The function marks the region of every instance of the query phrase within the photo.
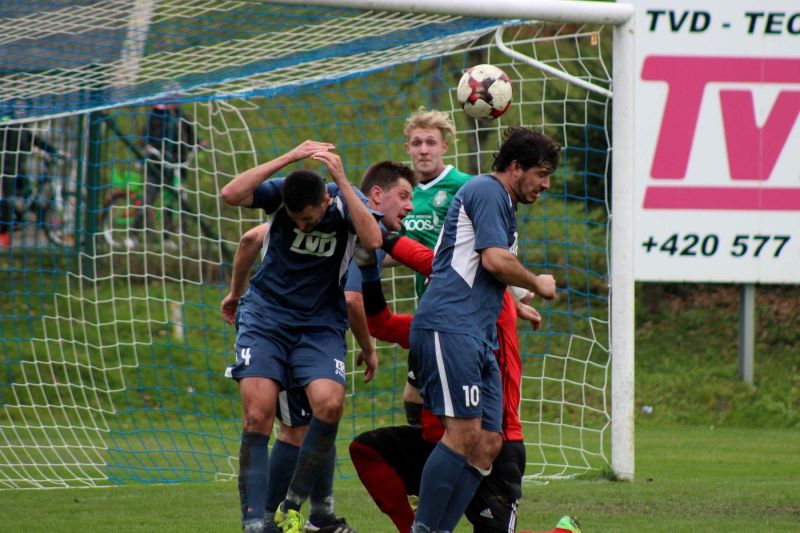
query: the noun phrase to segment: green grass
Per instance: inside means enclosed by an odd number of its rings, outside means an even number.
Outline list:
[[[671,284],[641,286],[637,300],[636,359],[636,390],[637,406],[649,405],[653,407],[652,420],[661,423],[680,423],[750,427],[800,427],[800,345],[797,338],[800,327],[800,301],[797,297],[797,288],[792,286],[759,286],[756,292],[756,338],[753,387],[738,379],[738,315],[740,290],[738,286],[725,285]]]
[[[635,482],[611,482],[603,480],[584,480],[525,484],[518,531],[551,529],[561,514],[573,514],[581,518],[585,532],[668,532],[689,531],[716,532],[799,531],[800,524],[800,429],[767,430],[763,429],[719,428],[679,425],[657,426],[648,420],[637,426],[636,462],[637,474]],[[117,529],[129,532],[238,532],[238,496],[235,482],[225,482],[42,491],[0,491],[0,531],[35,533],[50,531],[92,533]],[[392,532],[391,523],[377,510],[357,479],[336,480],[335,491],[338,512],[363,533]],[[463,522],[456,532],[465,533],[470,530]]]

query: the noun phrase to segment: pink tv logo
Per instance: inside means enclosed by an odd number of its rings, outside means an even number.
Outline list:
[[[731,178],[738,186],[724,187],[697,187],[681,185],[651,185],[646,189],[644,207],[653,209],[800,210],[800,188],[743,187],[738,185],[745,182],[761,185],[768,180],[800,113],[800,91],[781,90],[762,127],[757,124],[752,92],[748,90],[719,90],[719,96]],[[642,74],[643,80],[668,82],[668,94],[651,170],[651,177],[660,180],[681,180],[685,177],[706,84],[715,82],[800,84],[800,59],[759,58],[651,56],[645,59]]]

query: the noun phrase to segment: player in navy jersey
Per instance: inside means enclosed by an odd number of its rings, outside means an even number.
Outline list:
[[[313,415],[298,455],[296,467],[285,500],[275,514],[275,523],[284,532],[301,533],[305,524],[299,510],[317,483],[326,483],[332,488],[335,455],[334,444],[344,402],[346,309],[343,286],[357,235],[365,249],[374,250],[381,244],[381,233],[375,218],[378,214],[368,209],[366,200],[349,182],[332,144],[307,140],[284,155],[240,174],[222,189],[221,196],[228,204],[263,209],[271,215],[264,260],[239,304],[237,319],[236,362],[225,373],[238,381],[243,408],[243,431],[240,452],[239,487],[243,527],[246,532],[263,532],[267,487],[268,443],[280,392],[299,386],[305,390]],[[285,179],[268,179],[287,165],[308,158],[322,162],[335,182],[327,185],[319,175],[308,171],[294,171]],[[312,509],[322,527],[335,523],[332,490],[325,509]]]
[[[265,518],[265,532],[270,533],[276,531],[273,520],[275,511],[287,492],[290,479],[286,477],[286,471],[290,477],[311,415],[304,390],[281,391],[279,398],[280,408],[276,414],[280,421],[278,435],[269,458],[269,471]],[[381,223],[390,231],[400,230],[402,221],[413,208],[411,201],[413,188],[416,181],[413,171],[403,164],[390,161],[384,161],[370,166],[365,173],[360,188],[368,200],[370,207],[382,213]],[[249,272],[263,246],[269,225],[265,223],[247,231],[241,238],[234,259],[230,293],[222,301],[221,310],[224,320],[233,326],[239,301],[247,287]],[[353,281],[349,273],[345,290],[350,326],[362,350],[358,357],[361,362],[366,361],[365,382],[373,378],[375,365],[370,363],[371,358],[376,356],[366,323],[361,292],[360,271]],[[316,486],[310,495],[312,509],[319,498]],[[306,528],[310,529],[316,526],[317,517],[312,514]],[[356,332],[359,324],[363,327],[363,336]],[[350,288],[353,282],[359,285],[357,291]],[[339,521],[340,533],[347,533]]]
[[[400,533],[409,533],[413,522],[414,514],[406,495],[418,495],[421,474],[424,464],[443,432],[443,424],[427,409],[423,409],[419,415],[420,424],[380,428],[360,434],[349,446],[352,461],[363,484],[381,510],[389,516]],[[495,353],[498,360],[503,386],[503,448],[493,464],[492,474],[481,483],[466,512],[475,533],[507,533],[515,531],[517,502],[521,494],[521,479],[525,464],[524,449],[518,420],[519,399],[519,366],[500,362],[506,351],[505,346],[516,339],[516,315],[511,325],[501,325],[502,313],[498,320],[498,336],[499,346]],[[393,314],[387,304],[382,290],[377,263],[362,266],[363,296],[370,333],[378,339],[399,344],[407,349],[412,315]],[[406,237],[394,235],[384,235],[383,249],[399,262],[426,277],[431,273],[433,251]],[[520,301],[515,301],[516,309],[520,318],[531,322],[535,330],[539,328],[542,318],[535,309]],[[510,331],[515,338],[500,333]]]
[[[416,177],[412,169],[402,163],[390,161],[384,161],[371,165],[366,171],[360,187],[361,192],[368,198],[369,205],[383,214],[381,224],[385,230],[396,232],[402,228],[402,222],[414,209],[412,202],[414,188],[417,182]],[[376,357],[367,322],[361,290],[361,273],[355,262],[351,262],[349,269],[345,291],[350,327],[361,349],[356,361],[358,365],[367,362],[365,377],[371,377],[374,372],[370,370],[369,359]],[[374,253],[383,254],[382,250],[378,250]]]
[[[516,258],[516,206],[517,202],[532,203],[550,187],[550,176],[557,166],[560,147],[541,134],[525,128],[510,128],[494,160],[493,174],[474,177],[458,191],[449,208],[436,252],[431,278],[412,322],[409,346],[418,356],[418,373],[423,399],[434,415],[442,417],[445,428],[444,435],[429,457],[422,472],[419,503],[412,531],[418,533],[453,530],[483,478],[491,472],[492,463],[502,444],[502,402],[500,373],[493,351],[497,343],[496,323],[507,286],[511,285],[527,289],[547,299],[555,298],[556,286],[552,275],[536,275],[526,270]]]

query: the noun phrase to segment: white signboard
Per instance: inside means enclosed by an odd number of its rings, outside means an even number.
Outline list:
[[[781,0],[635,0],[636,61],[635,120],[636,144],[635,177],[636,182],[635,273],[637,280],[790,283],[800,283],[800,2]]]

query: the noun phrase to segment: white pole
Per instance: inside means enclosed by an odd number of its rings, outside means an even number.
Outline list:
[[[582,22],[602,24],[622,24],[633,16],[633,5],[565,0],[505,0],[494,2],[483,0],[322,0],[274,0],[278,3],[356,8],[366,10],[370,9],[419,13],[434,13],[492,18],[526,19],[555,22]]]
[[[527,55],[517,52],[504,44],[503,37],[505,27],[501,27],[495,33],[495,44],[504,54],[517,60],[528,64],[542,71],[567,81],[571,84],[575,85],[609,98],[613,96],[612,91],[605,88],[553,67],[541,61],[539,61]]]
[[[612,159],[613,171],[612,186],[611,255],[611,371],[612,407],[611,411],[612,451],[612,467],[620,479],[632,480],[634,476],[634,273],[633,265],[634,243],[633,231],[634,223],[634,166],[635,140],[633,128],[634,98],[634,26],[632,19],[626,23],[615,27],[613,45],[613,126]]]

